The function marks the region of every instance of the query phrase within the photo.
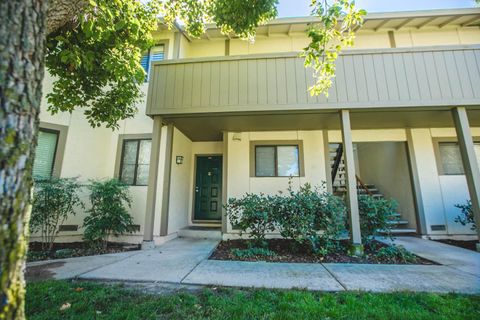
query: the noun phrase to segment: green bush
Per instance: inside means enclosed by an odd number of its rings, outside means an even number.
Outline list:
[[[256,246],[266,247],[265,236],[267,232],[275,230],[274,212],[275,210],[275,198],[273,197],[262,194],[247,194],[242,198],[238,199],[234,198],[229,199],[225,207],[227,215],[233,227],[239,229],[241,234],[249,232]]]
[[[264,248],[250,247],[251,248],[244,249],[240,249],[236,248],[231,251],[233,255],[239,258],[248,258],[258,256],[276,256],[276,253],[268,249]]]
[[[342,199],[326,192],[322,192],[306,184],[295,191],[290,181],[287,193],[270,196],[249,194],[239,199],[230,199],[225,208],[230,222],[234,228],[239,228],[241,233],[249,232],[256,246],[265,247],[265,233],[278,229],[282,237],[293,240],[301,244],[308,243],[315,252],[326,253],[336,247],[336,239],[345,228],[345,221],[346,209]]]
[[[88,187],[91,193],[90,195],[91,209],[87,210],[89,214],[84,220],[84,228],[85,226],[84,238],[94,246],[100,246],[106,249],[108,244],[109,239],[112,235],[117,236],[134,232],[134,227],[133,220],[125,206],[131,207],[131,198],[129,192],[128,186],[121,182],[115,179],[104,181],[92,181]]]
[[[281,235],[285,238],[292,239],[300,244],[307,243],[311,246],[313,251],[325,254],[336,248],[337,239],[341,231],[345,230],[345,223],[346,209],[342,199],[327,192],[323,192],[315,188],[315,189],[309,184],[302,185],[298,190],[294,190],[290,182],[286,196],[280,195],[276,196],[277,203],[274,207],[278,208],[275,217]]]
[[[362,239],[363,243],[369,243],[374,236],[380,235],[380,230],[384,236],[392,238],[391,234],[392,226],[391,222],[396,220],[391,216],[395,213],[398,205],[396,201],[392,199],[378,199],[369,195],[360,195],[358,198],[359,207],[360,223]]]
[[[402,246],[391,245],[389,246],[383,247],[378,250],[375,255],[378,258],[389,262],[398,263],[413,263],[417,262],[417,257]]]
[[[78,207],[84,208],[84,204],[80,199],[79,194],[81,187],[76,178],[57,178],[53,177],[48,179],[36,180],[34,184],[34,191],[31,216],[29,228],[31,233],[40,232],[42,240],[42,249],[51,251],[55,240],[59,232],[59,228],[68,217],[75,214],[75,208]]]
[[[472,209],[472,204],[470,200],[468,200],[466,204],[458,204],[454,206],[460,209],[461,209],[461,214],[456,217],[454,221],[463,225],[471,224],[471,230],[476,230],[476,225],[474,219],[474,215]]]

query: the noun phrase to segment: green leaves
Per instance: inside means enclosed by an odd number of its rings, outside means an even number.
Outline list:
[[[151,33],[157,29],[157,19],[159,12],[159,0],[150,1],[146,4],[139,1],[121,0],[97,0],[90,1],[85,11],[78,16],[78,26],[61,30],[47,39],[47,49],[46,63],[48,70],[55,78],[52,91],[47,97],[49,111],[53,113],[64,111],[72,112],[77,107],[83,108],[87,119],[94,128],[103,125],[110,128],[118,128],[118,121],[135,116],[136,104],[143,95],[140,87],[144,80],[145,74],[140,64],[141,54],[154,44]]]
[[[103,245],[104,250],[107,248],[108,240],[111,235],[116,236],[128,233],[132,233],[134,230],[133,220],[128,211],[126,206],[130,207],[132,201],[129,192],[128,186],[115,179],[111,179],[104,181],[93,181],[88,187],[91,192],[90,196],[91,208],[86,211],[90,214],[84,220],[84,228],[85,226],[84,238],[92,244],[97,245]]]
[[[312,0],[311,5],[312,11],[312,15],[318,16],[320,21],[309,29],[308,35],[312,42],[303,50],[302,56],[305,57],[305,66],[313,68],[313,74],[315,82],[308,90],[312,96],[322,94],[328,97],[328,90],[332,86],[335,75],[336,68],[335,64],[339,54],[344,48],[353,46],[355,35],[355,30],[363,25],[363,17],[367,14],[364,9],[357,10],[353,0],[335,0],[330,4],[325,0]]]
[[[258,26],[277,16],[277,10],[278,0],[206,0],[202,1],[194,0],[166,0],[162,5],[161,11],[165,21],[171,28],[177,19],[183,22],[186,32],[194,37],[200,37],[204,32],[206,23],[215,23],[221,30],[225,34],[232,34],[244,39],[253,40]]]

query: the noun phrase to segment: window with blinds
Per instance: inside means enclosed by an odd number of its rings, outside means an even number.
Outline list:
[[[299,157],[299,149],[298,145],[271,145],[267,146],[255,146],[255,176],[260,177],[295,177],[300,176]]]
[[[165,52],[165,46],[163,45],[159,45],[151,48],[148,53],[144,54],[141,59],[141,64],[145,71],[147,75],[145,80],[146,82],[149,80],[150,72],[150,67],[152,63],[152,62],[165,60],[164,59]]]
[[[119,179],[123,182],[129,185],[143,186],[148,185],[148,179],[151,143],[151,139],[131,139],[123,141],[122,154]]]
[[[38,139],[33,167],[33,176],[36,178],[48,178],[52,176],[54,165],[57,146],[58,142],[59,132],[54,130],[40,129]]]
[[[441,165],[441,170],[440,174],[445,175],[465,175],[461,156],[459,146],[457,142],[439,142],[439,153]],[[475,143],[474,146],[478,165],[480,166],[480,143]]]

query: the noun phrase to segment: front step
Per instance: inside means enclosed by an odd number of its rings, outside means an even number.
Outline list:
[[[402,235],[415,235],[417,231],[415,230],[417,229],[405,228],[396,228],[391,230],[390,234],[399,236]],[[380,235],[381,234],[385,234],[386,232],[379,230]]]
[[[184,238],[207,239],[218,240],[222,240],[222,235],[221,228],[219,227],[210,227],[192,226],[188,226],[178,231],[178,236]]]

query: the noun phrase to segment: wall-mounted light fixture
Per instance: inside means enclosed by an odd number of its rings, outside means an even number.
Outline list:
[[[232,140],[235,141],[241,141],[242,139],[242,133],[240,132],[235,132],[237,133],[233,133]]]
[[[183,164],[184,157],[182,156],[176,156],[176,164],[178,165]]]

